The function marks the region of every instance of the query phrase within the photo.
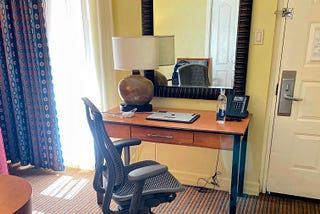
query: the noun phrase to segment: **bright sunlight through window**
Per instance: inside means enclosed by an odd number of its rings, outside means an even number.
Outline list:
[[[88,13],[85,5],[80,5],[86,1],[63,0],[48,0],[47,15],[48,19],[47,23],[49,42],[49,50],[51,62],[56,103],[59,125],[59,130],[62,147],[62,152],[65,165],[68,166],[78,167],[84,169],[92,169],[94,164],[93,140],[86,120],[84,105],[80,97],[86,96],[96,102],[99,100],[99,94],[96,73],[92,57],[89,28]]]

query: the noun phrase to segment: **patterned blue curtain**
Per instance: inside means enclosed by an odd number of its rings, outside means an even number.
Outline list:
[[[45,24],[45,4],[44,0],[1,0],[0,5],[0,67],[0,120],[4,141],[7,159],[14,163],[20,162],[23,165],[33,165],[37,167],[48,168],[55,170],[64,170],[58,127],[57,116],[54,98],[53,87]]]

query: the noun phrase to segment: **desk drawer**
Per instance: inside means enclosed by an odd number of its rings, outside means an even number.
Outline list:
[[[135,126],[131,127],[131,133],[133,138],[140,138],[141,140],[155,142],[165,143],[180,144],[184,144],[188,145],[193,144],[193,133],[188,131],[173,130],[171,129],[154,128],[138,127]]]
[[[200,132],[194,132],[194,144],[195,146],[199,146],[218,149],[232,150],[233,148],[233,136],[231,135],[216,134],[212,133]]]
[[[105,127],[110,137],[119,138],[130,138],[130,126],[128,125],[121,125],[117,124],[105,123]]]

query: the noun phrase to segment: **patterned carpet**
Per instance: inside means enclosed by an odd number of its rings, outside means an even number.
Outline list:
[[[69,213],[102,213],[100,206],[96,202],[96,196],[92,186],[93,172],[75,169],[68,169],[63,172],[54,172],[49,170],[37,169],[30,167],[10,167],[10,174],[19,176],[24,178],[30,182],[33,188],[32,206],[34,214]],[[212,213],[228,213],[229,197],[229,193],[222,191],[216,191],[198,192],[197,187],[186,186],[186,190],[182,193],[179,193],[173,202],[161,205],[153,209],[152,211],[159,214],[165,214],[170,213],[174,214],[197,213],[203,214]],[[259,196],[250,196],[238,198],[237,207],[237,213],[290,213],[308,213],[313,214],[320,213],[320,200],[310,200],[294,197],[287,197],[280,195],[270,195],[262,194]],[[116,205],[112,204],[111,208],[116,210]]]

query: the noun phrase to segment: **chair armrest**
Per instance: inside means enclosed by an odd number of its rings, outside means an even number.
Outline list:
[[[141,140],[140,139],[132,138],[130,139],[125,139],[113,141],[114,146],[118,149],[118,148],[121,149],[124,147],[131,146],[133,146],[141,144]]]
[[[164,165],[158,164],[154,164],[156,165],[151,165],[139,168],[132,171],[128,174],[128,180],[134,182],[143,181],[147,179],[163,173],[167,171],[168,171],[168,167]]]
[[[141,144],[141,140],[136,138],[131,138],[129,139],[125,139],[113,141],[113,144],[117,150],[120,156],[121,156],[123,148],[124,150],[125,148],[125,161],[124,159],[125,165],[128,165],[130,162],[130,146],[133,146]]]

